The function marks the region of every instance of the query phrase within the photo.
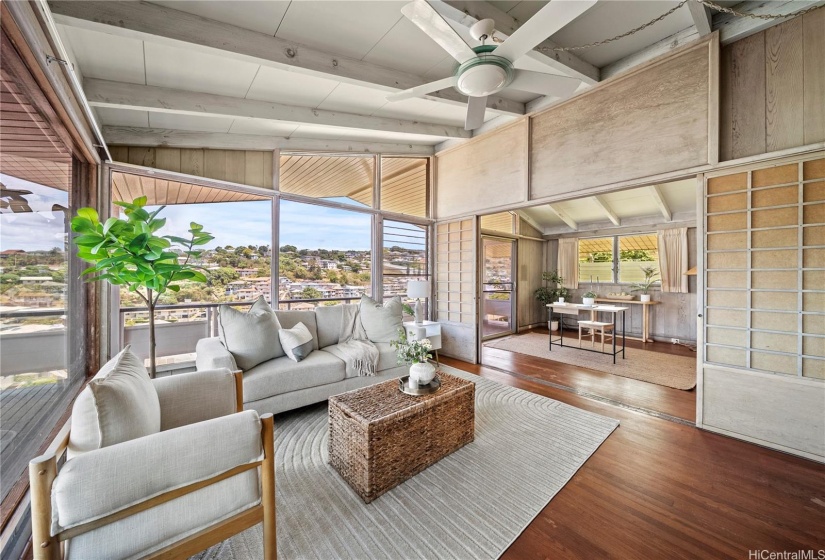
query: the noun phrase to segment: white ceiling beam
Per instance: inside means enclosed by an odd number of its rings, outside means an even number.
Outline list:
[[[193,50],[328,79],[390,92],[404,90],[430,82],[430,79],[333,53],[329,53],[298,43],[146,2],[124,1],[83,1],[59,0],[48,4],[59,24]],[[497,96],[488,96],[488,109],[511,114],[524,114],[524,104]],[[452,88],[430,94],[425,98],[446,103],[465,105],[467,99]]]
[[[518,29],[521,23],[507,13],[497,8],[488,2],[479,0],[429,0],[430,4],[444,17],[468,28],[481,19],[493,19],[499,36],[508,36]],[[589,85],[597,83],[600,78],[600,72],[598,68],[568,51],[553,51],[551,56],[535,50],[526,55],[535,61],[558,70],[563,74],[580,79]],[[540,43],[537,47],[553,49],[559,46],[548,39]]]
[[[271,121],[331,126],[365,130],[428,135],[449,138],[471,138],[471,132],[461,127],[414,121],[369,116],[295,106],[167,88],[93,79],[86,79],[84,83],[84,92],[91,106],[212,117],[229,117],[239,119],[259,119]]]
[[[629,234],[640,233],[648,233],[662,224],[662,218],[659,214],[651,216],[644,216],[625,218],[620,227],[616,227],[609,221],[589,222],[580,224],[577,232],[571,232],[567,226],[555,226],[544,228],[543,232],[545,238],[573,237],[586,233],[590,235],[613,235],[619,233]],[[674,214],[667,226],[671,227],[696,227],[697,221],[695,212],[680,212]]]
[[[695,27],[700,37],[710,34],[712,31],[712,14],[708,7],[695,0],[690,0],[687,5],[688,8]]]
[[[672,219],[672,213],[662,194],[661,189],[659,185],[650,185],[648,188],[650,194],[653,198],[663,218],[669,223]]]
[[[425,145],[303,138],[291,138],[272,136],[188,131],[166,129],[131,127],[103,126],[103,136],[109,145],[120,145],[189,148],[205,148],[239,150],[260,150],[311,151],[341,153],[374,153],[408,155],[432,155],[434,151],[433,146]]]
[[[786,19],[759,19],[738,17],[723,13],[715,13],[713,19],[713,30],[720,30],[720,43],[724,45],[747,37],[770,27],[783,23]],[[748,0],[734,6],[737,11],[759,15],[773,14],[778,15],[787,15],[809,7],[825,5],[825,0],[780,0],[776,1],[754,0]]]
[[[605,200],[603,196],[599,195],[595,195],[592,199],[594,202],[602,211],[615,226],[621,225],[621,220],[610,207],[609,203]]]
[[[601,80],[603,81],[674,49],[678,48],[700,38],[700,34],[695,26],[691,26],[649,46],[601,68]],[[767,20],[737,17],[722,13],[714,13],[712,17],[712,30],[720,32],[720,44],[726,45],[788,20],[784,19]],[[787,14],[816,5],[825,5],[825,0],[803,0],[755,1],[751,0],[736,5],[737,11],[758,14]],[[691,0],[690,5],[698,2]]]
[[[570,228],[575,231],[579,230],[578,229],[578,225],[576,221],[571,218],[563,211],[558,208],[558,207],[548,203],[547,207],[555,214]]]

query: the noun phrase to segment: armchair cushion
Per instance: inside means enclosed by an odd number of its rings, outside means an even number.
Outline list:
[[[220,369],[226,368],[233,372],[240,369],[231,353],[225,347],[218,337],[200,339],[197,343],[196,348],[196,366],[198,371]]]
[[[71,418],[71,432],[67,455],[71,458],[87,452],[159,432],[161,424],[159,399],[146,369],[141,360],[131,352],[131,347],[127,346],[101,369],[82,391],[74,403]]]
[[[247,370],[265,361],[284,355],[279,339],[278,333],[280,326],[275,315],[264,299],[260,297],[248,312],[239,311],[227,305],[221,306],[218,318],[220,340],[233,356],[239,368]]]
[[[402,303],[400,297],[395,296],[383,305],[366,296],[362,296],[360,303],[360,312],[362,324],[370,341],[374,343],[382,342],[388,343],[397,338],[399,331],[402,327]]]
[[[52,486],[52,534],[106,516],[163,493],[213,477],[238,466],[262,460],[261,423],[257,413],[252,410],[189,425],[85,453],[67,461],[61,469]]]
[[[167,430],[235,413],[237,405],[235,379],[229,369],[220,369],[181,374],[154,379],[153,383],[158,395],[160,406],[161,430]]]

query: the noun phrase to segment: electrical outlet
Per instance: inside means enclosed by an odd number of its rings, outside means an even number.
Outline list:
[[[676,338],[672,338],[671,340],[672,344],[678,344],[680,343],[680,339]]]

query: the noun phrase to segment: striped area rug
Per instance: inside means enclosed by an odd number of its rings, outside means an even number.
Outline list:
[[[616,420],[591,413],[544,397],[446,367],[447,372],[476,382],[476,440],[366,506],[327,463],[327,414],[326,403],[276,416],[276,464],[278,559],[332,558],[367,559],[490,559],[499,557],[620,423]],[[250,560],[262,558],[260,524],[194,557],[200,560]]]

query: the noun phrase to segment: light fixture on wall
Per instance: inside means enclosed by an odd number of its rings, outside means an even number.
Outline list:
[[[422,298],[429,298],[430,286],[429,280],[410,280],[407,284],[407,297],[416,299],[416,304],[414,310],[414,320],[417,325],[422,325],[424,318],[424,308]]]

